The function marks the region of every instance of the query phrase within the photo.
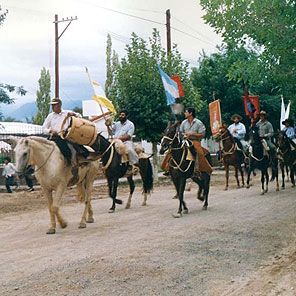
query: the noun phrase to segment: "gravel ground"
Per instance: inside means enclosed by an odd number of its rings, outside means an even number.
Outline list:
[[[232,176],[229,191],[224,191],[224,171],[215,171],[212,177],[208,211],[202,210],[202,203],[196,199],[196,185],[192,186],[191,191],[185,193],[185,197],[190,213],[177,220],[171,216],[178,209],[178,201],[171,198],[176,193],[169,179],[157,185],[148,200],[148,206],[143,207],[140,187],[136,188],[131,209],[127,210],[122,206],[118,206],[115,213],[107,214],[111,201],[107,196],[106,186],[97,184],[94,190],[92,203],[95,215],[95,223],[91,224],[85,229],[78,229],[78,225],[84,206],[75,201],[76,189],[70,188],[65,194],[61,211],[69,226],[64,229],[57,228],[56,235],[46,235],[49,219],[46,201],[39,190],[29,193],[20,191],[12,194],[0,193],[0,275],[0,295],[129,295],[288,295],[296,295],[296,226],[296,200],[295,189],[288,185],[285,191],[276,192],[274,184],[270,184],[270,190],[265,196],[260,196],[259,175],[250,189],[237,189]],[[119,186],[119,197],[126,202],[128,195],[127,186]]]

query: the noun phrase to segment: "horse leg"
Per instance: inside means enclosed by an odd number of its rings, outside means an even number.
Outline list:
[[[108,185],[109,195],[112,199],[112,205],[108,212],[111,213],[113,213],[115,211],[116,205],[115,201],[116,197],[116,195],[114,195],[115,188],[114,190],[115,183],[114,185],[114,179],[110,178],[106,179],[108,180]]]
[[[130,191],[127,204],[126,205],[126,209],[129,209],[130,208],[132,196],[135,188],[135,185],[133,180],[133,176],[131,175],[130,174],[127,178],[129,184],[130,190]]]
[[[225,186],[225,190],[228,190],[229,174],[229,165],[224,163],[225,171],[225,176],[226,178],[225,183],[226,181]]]
[[[294,170],[294,168],[292,164],[289,169],[290,169],[290,177],[292,185],[292,187],[295,187]]]
[[[280,163],[280,167],[282,175],[282,187],[281,185],[282,189],[285,189],[285,167],[283,163],[281,161]]]
[[[269,177],[268,170],[268,166],[265,171],[266,185],[265,193],[269,192],[268,191]],[[275,176],[276,178],[276,175]]]
[[[279,191],[279,187],[278,176],[278,160],[276,157],[274,160],[274,171],[276,182],[276,191]]]
[[[179,209],[177,214],[173,214],[174,219],[175,218],[179,218],[182,217],[182,209],[183,199],[183,195],[181,191],[181,188],[183,187],[185,190],[185,184],[182,185],[183,182],[184,184],[186,181],[184,182],[183,179],[178,176],[173,176],[173,182],[175,186],[177,193],[179,201]]]
[[[85,206],[83,214],[81,220],[79,224],[79,228],[86,228],[86,223],[93,223],[94,221],[92,208],[91,210],[91,194],[93,186],[93,181],[95,180],[88,180],[90,179],[86,177],[86,178],[83,183],[84,191],[85,196],[86,194],[85,201]],[[87,217],[88,214],[88,219]]]
[[[242,167],[240,166],[239,165],[239,170],[241,175],[242,181],[242,187],[246,186],[245,185],[244,180],[244,172]]]
[[[235,176],[237,183],[237,188],[240,188],[239,180],[238,175],[238,166],[235,166]]]
[[[207,210],[208,204],[208,199],[210,184],[210,176],[207,174],[203,174],[205,175],[201,178],[203,178],[204,194],[204,201],[205,199],[204,203],[203,208],[205,210]]]
[[[67,227],[67,223],[62,217],[59,212],[59,208],[61,199],[64,192],[66,188],[67,187],[63,185],[63,186],[58,187],[55,192],[53,200],[52,209],[53,213],[55,214],[58,221],[62,229]]]
[[[188,209],[184,200],[184,193],[186,186],[186,181],[185,177],[183,182],[181,182],[180,194],[181,192],[181,199],[182,205],[181,203],[181,208],[179,206],[179,211],[181,210],[181,215],[182,213],[182,206],[184,210],[183,213],[186,214],[188,213]]]
[[[265,182],[264,177],[265,173],[264,169],[261,169],[261,195],[264,195],[264,180]]]
[[[56,230],[56,221],[54,213],[52,211],[52,201],[53,203],[52,196],[52,191],[47,189],[44,189],[43,187],[43,191],[47,199],[48,204],[48,208],[50,217],[50,225],[48,231],[47,230],[46,234],[55,234]]]
[[[250,165],[248,169],[247,178],[246,184],[247,183],[246,187],[247,189],[250,188],[249,181],[250,183],[250,177],[251,173],[253,170],[251,163],[250,164]]]

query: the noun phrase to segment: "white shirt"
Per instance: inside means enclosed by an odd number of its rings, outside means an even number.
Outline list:
[[[59,113],[52,112],[48,115],[43,124],[43,132],[47,134],[48,134],[50,130],[52,130],[58,133],[60,133],[62,124],[64,119],[67,115],[69,112],[75,113],[72,111],[66,110],[61,110],[61,112]],[[64,126],[65,130],[67,128],[70,123],[70,118],[68,118]],[[78,113],[76,113],[75,112],[76,116],[80,117],[82,116]]]
[[[14,165],[11,163],[7,163],[9,164],[4,164],[2,175],[6,177],[10,177],[15,174],[16,171]]]
[[[127,119],[123,124],[119,121],[114,124],[112,128],[112,134],[113,134],[115,138],[124,137],[122,136],[128,135],[131,137],[130,140],[127,140],[123,142],[132,141],[132,137],[134,133],[135,128],[133,122]]]
[[[240,140],[244,138],[246,133],[246,129],[244,124],[240,122],[231,124],[228,128],[228,129],[232,135],[234,137]],[[234,131],[235,130],[237,131]]]

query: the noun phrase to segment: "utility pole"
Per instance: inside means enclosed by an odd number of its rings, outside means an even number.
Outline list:
[[[167,37],[167,53],[168,55],[171,51],[171,34],[170,17],[171,17],[170,13],[170,9],[167,9],[166,12],[166,21]]]
[[[76,18],[69,18],[67,17],[66,19],[58,20],[58,16],[56,13],[55,17],[55,21],[53,22],[55,25],[55,97],[58,98],[59,98],[59,39],[63,34],[69,26],[73,20],[77,20],[77,16],[74,17]],[[69,22],[65,28],[60,35],[59,37],[58,33],[58,23],[60,23],[61,22]]]

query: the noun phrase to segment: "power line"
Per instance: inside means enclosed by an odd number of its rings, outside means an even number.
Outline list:
[[[184,22],[173,16],[174,19],[182,24],[186,26],[196,33],[204,38],[206,38],[208,41],[208,38],[204,35],[196,30],[195,29]],[[209,42],[213,43],[210,41],[209,41]]]
[[[170,28],[176,31],[186,35],[190,37],[200,41],[206,43],[210,45],[215,46],[215,44],[211,42],[204,40],[200,39],[200,38],[185,32],[176,28],[172,27]]]
[[[91,3],[87,1],[83,1],[89,4],[105,10],[109,11],[123,15],[131,17],[145,21],[157,24],[164,25],[166,24],[156,21],[155,21],[145,18],[130,14],[119,11],[112,9],[108,8],[92,3]]]

